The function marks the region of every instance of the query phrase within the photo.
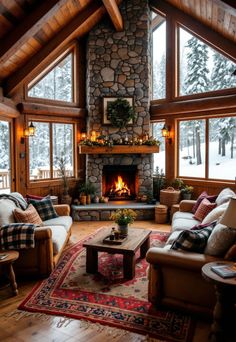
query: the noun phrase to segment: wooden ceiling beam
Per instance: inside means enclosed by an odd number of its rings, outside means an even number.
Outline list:
[[[123,23],[123,19],[116,2],[116,0],[102,0],[103,3],[117,31],[123,31],[124,27]]]
[[[38,69],[42,68],[42,64],[45,63],[45,59],[51,54],[58,54],[62,49],[64,47],[74,39],[82,37],[90,31],[101,19],[106,12],[105,8],[99,1],[95,0],[90,0],[85,9],[78,14],[70,23],[63,28],[38,52],[23,66],[8,78],[4,82],[3,86],[5,93],[9,95],[19,86],[31,76],[32,71],[36,72]],[[118,5],[122,0],[116,0]]]
[[[42,1],[38,7],[31,13],[27,17],[23,19],[19,25],[17,26],[3,38],[0,41],[0,64],[6,62],[14,53],[16,51],[28,41],[28,39],[35,35],[41,28],[51,17],[53,13],[54,13],[68,1],[66,0],[48,0],[46,1]]]
[[[232,41],[227,39],[220,34],[204,24],[199,22],[198,20],[187,14],[186,14],[170,4],[163,0],[150,0],[150,6],[154,9],[159,9],[161,12],[165,13],[167,18],[170,17],[178,24],[178,23],[197,36],[207,44],[214,48],[227,57],[236,62],[236,52],[235,45]]]
[[[235,0],[213,0],[214,3],[220,7],[224,6],[224,9],[229,10],[231,14],[235,16],[235,10],[230,10],[232,9],[236,9],[236,4]]]
[[[20,114],[20,112],[18,111],[16,106],[14,102],[10,99],[3,96],[3,90],[4,89],[0,88],[0,116],[3,115],[8,118],[15,118],[19,116]]]

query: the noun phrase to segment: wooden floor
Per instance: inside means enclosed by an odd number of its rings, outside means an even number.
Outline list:
[[[119,329],[100,329],[101,327],[94,324],[89,324],[75,320],[67,320],[63,321],[63,318],[43,315],[41,316],[32,314],[28,317],[20,317],[14,314],[17,307],[31,290],[37,281],[28,279],[24,281],[17,279],[19,292],[18,296],[12,296],[10,288],[0,289],[0,342],[29,342],[33,341],[48,342],[85,342],[89,341],[94,342],[105,342],[109,341],[120,342],[130,342],[147,341],[146,337],[136,334],[118,330]],[[92,233],[102,226],[112,226],[112,222],[80,222],[73,224],[70,243],[74,243]],[[209,324],[203,321],[198,321],[195,331],[193,342],[207,342],[209,331]],[[138,228],[144,228],[168,232],[170,229],[170,225],[159,225],[150,221],[136,221],[132,226]]]

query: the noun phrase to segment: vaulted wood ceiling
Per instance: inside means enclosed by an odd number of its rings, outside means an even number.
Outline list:
[[[108,13],[111,18],[116,30],[122,30],[123,26],[123,22],[118,7],[122,0],[9,0],[0,0],[0,84],[4,82],[6,94],[12,90],[36,65],[41,63],[45,57],[53,51],[58,50],[66,43],[89,32],[94,25],[99,22],[104,15]],[[192,16],[233,42],[236,42],[236,7],[235,0],[165,0],[183,11]]]

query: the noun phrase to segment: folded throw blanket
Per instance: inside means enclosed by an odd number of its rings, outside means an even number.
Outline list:
[[[13,250],[23,249],[34,248],[35,244],[34,235],[34,231],[37,226],[37,225],[25,223],[13,223],[2,226],[0,230],[0,248],[3,250],[8,250],[15,249]]]
[[[12,192],[11,194],[0,194],[0,199],[8,199],[14,202],[16,206],[24,210],[28,207],[28,204],[20,193],[16,192]]]

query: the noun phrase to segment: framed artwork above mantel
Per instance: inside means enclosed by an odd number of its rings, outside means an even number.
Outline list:
[[[110,121],[108,112],[107,111],[108,106],[110,102],[113,102],[117,100],[118,98],[127,100],[132,108],[134,104],[134,102],[133,97],[125,97],[119,96],[121,97],[103,97],[103,125],[111,125],[111,121]],[[133,124],[133,119],[132,119],[128,122],[128,126],[129,125]]]

